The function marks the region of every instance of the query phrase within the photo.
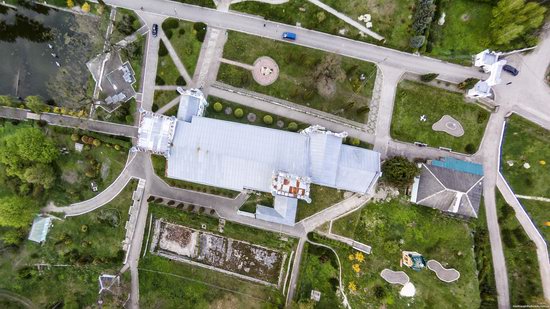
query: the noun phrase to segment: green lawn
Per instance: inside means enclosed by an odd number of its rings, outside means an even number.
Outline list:
[[[327,208],[343,200],[344,191],[341,191],[336,189],[318,185],[311,184],[310,189],[310,197],[313,201],[309,204],[303,200],[299,200],[298,202],[296,218],[296,222],[306,218]]]
[[[193,23],[180,20],[176,20],[178,23],[176,28],[169,29],[165,27],[170,24],[169,19],[167,19],[163,24],[163,28],[166,35],[169,39],[172,45],[190,76],[193,77],[199,56],[202,44],[196,37],[196,32],[193,28]],[[210,0],[207,0],[207,2],[214,3]]]
[[[472,248],[477,241],[472,234],[476,224],[483,226],[486,222],[473,222],[469,223],[446,216],[437,211],[422,206],[412,205],[408,202],[396,200],[369,204],[363,208],[359,217],[355,214],[338,220],[333,223],[333,231],[346,231],[346,236],[372,246],[372,254],[364,256],[364,261],[360,262],[354,257],[350,260],[349,255],[357,252],[346,245],[335,247],[343,264],[343,284],[346,288],[346,292],[352,308],[376,308],[389,305],[398,308],[442,308],[446,306],[454,308],[477,308],[480,303],[479,284],[476,271],[476,257]],[[460,280],[450,284],[440,281],[431,270],[425,269],[417,272],[407,268],[399,268],[399,262],[402,250],[412,250],[421,253],[425,258],[438,260],[445,266],[457,269],[461,274]],[[412,298],[404,298],[399,296],[400,287],[386,282],[378,274],[385,268],[405,271],[416,287],[416,296]],[[352,264],[359,264],[360,271],[356,274],[352,269]],[[356,292],[350,291],[350,282],[355,283]],[[489,250],[488,241],[485,236],[485,250]]]
[[[441,1],[443,6],[440,10],[446,13],[445,24],[440,27],[437,22],[433,23],[430,29],[430,39],[426,50],[429,55],[445,60],[466,65],[472,64],[472,56],[488,48],[492,48],[490,34],[488,31],[490,22],[492,17],[492,6],[490,3],[470,0],[453,0],[451,1]]]
[[[180,96],[180,94],[176,91],[178,90],[155,90],[154,97],[154,102],[152,107],[152,111],[155,112],[176,98]]]
[[[160,48],[158,61],[156,81],[155,82],[156,85],[177,85],[178,83],[182,84],[183,79],[169,54],[168,55],[167,50],[165,55],[163,55],[162,49],[166,50],[166,48],[163,42],[160,42]]]
[[[376,76],[376,68],[374,64],[340,56],[283,42],[275,41],[245,34],[230,31],[229,38],[224,49],[224,58],[252,65],[259,56],[269,56],[277,62],[280,72],[278,79],[272,84],[268,86],[261,86],[253,80],[251,72],[242,68],[226,64],[221,64],[218,76],[218,80],[236,87],[244,88],[296,103],[364,123],[367,119],[368,111],[359,109],[369,105]],[[328,80],[334,81],[334,86],[323,86],[324,79],[322,76],[328,75],[338,78]],[[321,66],[328,63],[331,65]],[[364,81],[360,80],[363,75]]]
[[[475,104],[465,102],[462,94],[448,91],[411,81],[403,81],[398,85],[391,127],[391,137],[401,141],[426,143],[432,147],[446,147],[458,152],[475,153],[480,145],[489,116],[488,112]],[[454,137],[446,133],[433,131],[431,126],[445,115],[449,115],[460,122],[465,132],[462,137]],[[427,116],[427,121],[421,123],[420,118],[423,114]]]
[[[65,308],[83,308],[96,305],[98,297],[98,276],[103,273],[116,273],[121,267],[124,254],[121,243],[125,234],[125,223],[128,217],[128,209],[131,204],[131,198],[135,185],[134,181],[124,189],[121,194],[108,204],[99,209],[85,215],[55,221],[44,245],[26,241],[18,248],[13,247],[0,252],[0,288],[9,290],[29,298],[40,308],[48,308],[59,302],[64,302]],[[71,266],[65,267],[52,267],[40,273],[36,271],[35,263],[63,264]],[[121,296],[125,301],[126,295]]]
[[[532,196],[540,196],[550,198],[550,192],[549,188],[550,178],[550,132],[535,124],[517,115],[513,115],[507,120],[505,135],[502,150],[502,155],[501,166],[502,172],[513,190],[516,194]],[[529,170],[524,167],[525,163],[530,165]],[[508,161],[512,162],[514,166],[509,166]]]
[[[251,213],[255,213],[256,211],[256,207],[258,204],[264,206],[270,207],[274,207],[274,198],[272,194],[271,193],[259,192],[255,192],[255,193],[250,195],[250,196],[245,202],[238,210],[243,211]]]
[[[277,129],[292,131],[288,125],[292,122],[297,123],[297,130],[301,130],[306,128],[310,125],[298,122],[291,119],[272,114],[256,109],[241,105],[240,104],[225,100],[211,96],[209,98],[210,103],[206,110],[205,117],[253,125]],[[243,117],[238,118],[234,115],[234,111],[238,108],[243,109]],[[221,103],[223,107],[222,111],[218,112],[214,110],[214,104],[217,102]],[[268,115],[272,117],[273,123],[271,124],[266,124],[263,120],[263,118]],[[255,121],[249,121],[247,116],[251,113],[256,115]],[[225,109],[229,107],[233,112],[228,115],[225,113]],[[278,120],[283,122],[283,126],[279,128],[277,125]]]
[[[175,187],[196,191],[233,198],[237,196],[239,192],[226,189],[203,185],[166,177],[166,160],[164,157],[156,155],[151,156],[154,169],[156,174],[160,177],[169,185]]]
[[[501,194],[498,191],[496,195],[498,219],[500,227],[505,259],[508,275],[508,280],[510,292],[510,301],[512,306],[517,305],[529,305],[546,304],[543,295],[540,272],[536,252],[536,246],[529,238],[516,218],[513,208],[507,204]]]
[[[215,4],[213,0],[175,0],[178,2],[194,5],[206,7],[211,8],[216,8]]]
[[[550,222],[550,203],[533,200],[520,199],[520,201],[523,207],[529,215],[535,225],[538,229],[548,245],[550,244],[550,227],[544,223]]]

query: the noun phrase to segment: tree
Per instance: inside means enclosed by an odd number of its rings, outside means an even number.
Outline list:
[[[183,76],[179,76],[176,80],[176,85],[181,86],[185,86],[186,84],[186,82]]]
[[[201,22],[198,22],[193,24],[193,28],[195,32],[196,39],[200,42],[203,42],[206,34],[207,29],[207,25],[205,23]]]
[[[416,35],[424,35],[431,23],[435,13],[436,7],[432,0],[419,0],[418,4],[417,4],[413,19],[412,28]]]
[[[72,8],[74,7],[74,3],[73,0],[67,0],[67,6],[68,8]]]
[[[72,133],[74,134],[71,134],[71,140],[74,142],[78,142],[80,140],[80,136],[76,133]]]
[[[273,117],[270,115],[265,115],[263,118],[263,122],[268,125],[271,125],[273,122]]]
[[[82,10],[83,12],[88,13],[90,12],[90,6],[86,1],[82,6]]]
[[[531,2],[525,3],[525,0],[500,0],[494,8],[492,12],[493,18],[491,21],[490,26],[494,43],[501,46],[506,46],[512,41],[523,36],[532,30],[536,29],[541,26],[544,20],[546,9],[536,2]]]
[[[26,162],[49,164],[58,157],[58,151],[51,139],[45,136],[43,132],[36,128],[30,127],[26,127],[18,130],[14,133],[6,137],[4,141],[4,147],[0,147],[0,162],[1,162],[7,165],[15,165]]]
[[[21,229],[16,229],[10,228],[10,229],[3,231],[1,238],[3,243],[6,245],[16,245],[20,244],[23,239],[25,238],[25,234],[23,230]]]
[[[333,54],[329,54],[322,59],[320,63],[316,66],[313,74],[313,78],[315,82],[318,91],[320,95],[327,98],[331,97],[335,94],[336,90],[336,83],[342,81],[346,78],[346,74],[341,65],[341,57]]]
[[[47,189],[51,188],[55,184],[56,176],[54,170],[51,165],[41,164],[36,164],[26,169],[23,174],[23,180],[29,183],[41,185]]]
[[[0,226],[19,228],[28,226],[33,216],[37,210],[38,206],[37,202],[35,200],[28,198],[16,196],[10,196],[8,197],[0,198]]]
[[[38,96],[27,96],[25,99],[26,106],[32,111],[35,113],[49,112],[50,108],[46,103],[45,105],[44,101]]]
[[[407,158],[398,156],[385,160],[382,166],[382,180],[387,183],[395,186],[401,189],[405,188],[413,183],[414,177],[418,175],[420,171],[416,164],[408,160]]]
[[[213,105],[213,107],[214,111],[219,112],[221,112],[223,108],[223,105],[219,102],[215,102]]]
[[[425,36],[421,35],[417,35],[419,36],[412,36],[409,43],[410,47],[417,49],[423,46],[425,42]]]
[[[429,74],[424,74],[420,76],[421,81],[426,82],[430,82],[436,79],[439,75],[440,74],[434,73],[427,73]]]
[[[466,89],[470,89],[474,87],[477,82],[479,82],[479,79],[473,78],[467,78],[462,82],[458,84],[458,88],[463,90]]]

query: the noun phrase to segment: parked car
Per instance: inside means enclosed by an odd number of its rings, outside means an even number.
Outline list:
[[[510,65],[504,65],[503,68],[503,70],[513,75],[513,76],[517,76],[519,74],[519,70],[518,70],[512,66]]]
[[[296,34],[291,32],[284,32],[282,36],[282,38],[286,40],[290,40],[292,41],[296,40]]]
[[[153,37],[157,37],[158,33],[158,24],[153,24],[152,29],[152,33]]]

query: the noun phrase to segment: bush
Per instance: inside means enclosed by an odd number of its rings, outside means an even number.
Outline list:
[[[219,112],[221,112],[223,109],[223,105],[219,102],[215,102],[213,105],[213,107],[214,111]]]
[[[398,156],[385,160],[382,166],[382,180],[401,189],[403,189],[411,185],[414,179],[419,173],[419,169],[414,162],[409,161],[407,158]]]
[[[352,138],[350,143],[352,144],[350,145],[359,146],[361,143],[360,139],[356,138]]]
[[[483,124],[484,123],[488,120],[489,116],[487,112],[483,111],[478,111],[477,119],[477,123],[479,124]]]
[[[134,122],[134,117],[130,114],[128,115],[126,115],[125,118],[126,123],[131,124],[135,123]]]
[[[430,82],[437,78],[439,74],[435,73],[427,73],[429,74],[424,74],[420,76],[420,80],[424,82]]]
[[[159,57],[163,57],[167,55],[168,55],[168,51],[166,47],[162,41],[161,41],[159,46],[159,50],[158,55]]]
[[[181,86],[185,86],[186,84],[186,82],[184,78],[182,77],[184,76],[179,76],[176,80],[176,85]]]
[[[159,86],[165,85],[165,82],[163,78],[158,75],[157,75],[155,80],[155,84],[157,85],[161,85]]]
[[[474,154],[476,150],[476,147],[472,144],[470,143],[466,145],[464,150],[465,150],[466,153],[470,154]]]
[[[178,28],[179,26],[179,22],[178,20],[173,18],[169,18],[162,24],[162,28],[165,32],[169,30]]]
[[[71,134],[71,140],[74,142],[76,142],[80,140],[80,136],[76,133],[72,133],[74,134]]]
[[[270,115],[265,115],[263,118],[263,122],[268,125],[274,124],[273,123],[273,117]]]
[[[171,206],[175,204],[175,201],[171,200],[169,201],[168,201],[167,205]]]
[[[16,107],[16,102],[13,97],[5,95],[1,95],[0,98],[0,106]]]
[[[206,34],[207,29],[207,25],[206,24],[201,22],[198,22],[193,24],[193,29],[195,30],[195,34],[196,38],[199,42],[203,42]]]
[[[298,130],[298,124],[295,122],[291,122],[288,124],[288,128],[289,130],[294,132]]]
[[[114,147],[115,150],[120,151],[121,150],[121,146],[117,144],[115,144]]]
[[[166,37],[170,40],[172,38],[173,34],[172,30],[166,30],[165,33]]]
[[[152,107],[152,111],[155,112],[159,109],[159,106],[155,103],[153,103]]]
[[[237,108],[236,110],[235,108],[234,115],[237,118],[242,118],[244,114],[244,112],[241,108]]]
[[[357,109],[357,113],[360,114],[362,114],[370,111],[370,107],[368,105],[364,105],[366,106],[363,106]]]
[[[84,225],[81,226],[81,232],[86,233],[88,230],[88,226],[84,224]]]
[[[99,147],[101,145],[101,141],[97,139],[94,139],[93,142],[92,142],[95,147]]]
[[[90,12],[90,6],[86,1],[82,6],[81,8],[83,12],[88,13]]]
[[[418,4],[417,4],[413,19],[412,28],[416,35],[421,35],[425,34],[432,21],[436,8],[436,7],[432,0],[419,0]]]
[[[184,28],[180,28],[178,31],[178,34],[181,36],[183,36],[186,32]]]
[[[458,88],[464,90],[473,88],[475,85],[479,80],[480,79],[472,78],[467,78],[462,82],[458,84]]]

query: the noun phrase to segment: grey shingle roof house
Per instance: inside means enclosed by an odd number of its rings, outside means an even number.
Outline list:
[[[430,161],[426,164],[422,163],[420,176],[415,179],[411,196],[411,201],[417,204],[466,217],[477,217],[482,194],[482,189],[483,171],[481,165],[467,162],[450,158]]]

